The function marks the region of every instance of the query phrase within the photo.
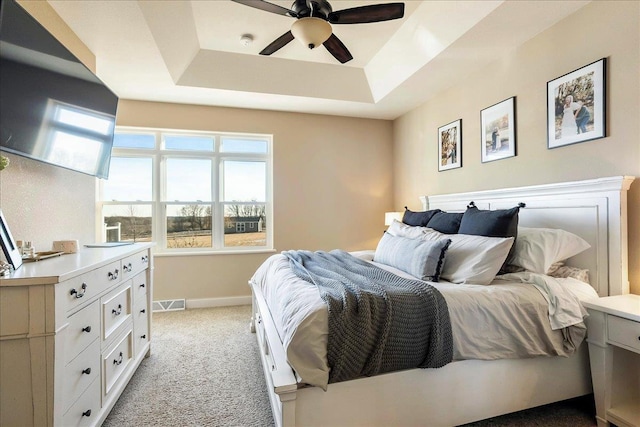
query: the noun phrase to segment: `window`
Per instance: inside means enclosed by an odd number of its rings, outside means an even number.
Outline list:
[[[103,226],[102,237],[104,241],[155,241],[159,252],[243,251],[261,249],[273,249],[271,184],[272,166],[272,137],[268,135],[238,135],[215,133],[119,128],[115,136],[108,181],[100,181],[99,202],[99,218]]]

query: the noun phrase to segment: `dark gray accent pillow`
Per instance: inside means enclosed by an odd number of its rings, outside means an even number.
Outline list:
[[[520,205],[510,209],[498,210],[481,210],[474,206],[470,206],[464,213],[458,231],[459,234],[479,235],[487,237],[517,237],[518,216]]]
[[[520,207],[524,207],[524,203],[511,209],[493,210],[481,210],[474,206],[470,206],[464,213],[458,232],[459,234],[478,235],[488,237],[514,237],[514,242],[504,263],[501,271],[505,271],[506,266],[511,259],[515,249],[515,240],[517,239],[518,217]]]
[[[426,226],[429,221],[436,213],[441,212],[440,209],[431,210],[419,212],[412,211],[405,207],[405,211],[403,217],[402,222],[408,225],[413,226]]]
[[[464,214],[462,213],[449,213],[440,211],[431,218],[426,226],[442,233],[447,234],[457,234],[461,223],[462,218]]]

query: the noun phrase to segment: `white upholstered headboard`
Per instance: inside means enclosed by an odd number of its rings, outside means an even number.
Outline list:
[[[420,197],[424,210],[439,209],[449,212],[463,212],[472,200],[479,209],[502,209],[511,208],[522,202],[527,206],[519,212],[519,224],[528,227],[539,227],[564,229],[582,237],[591,245],[590,249],[570,259],[566,263],[573,266],[589,269],[590,281],[600,296],[616,295],[629,293],[628,269],[627,222],[627,191],[635,177],[620,176],[580,181],[483,191]]]

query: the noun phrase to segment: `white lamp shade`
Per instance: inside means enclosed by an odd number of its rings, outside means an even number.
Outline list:
[[[295,21],[291,27],[291,31],[294,37],[307,47],[312,49],[324,43],[332,34],[332,27],[328,22],[322,19],[313,17],[305,17]]]
[[[385,224],[386,226],[390,226],[393,222],[393,220],[402,221],[403,213],[404,212],[386,212],[385,215]]]

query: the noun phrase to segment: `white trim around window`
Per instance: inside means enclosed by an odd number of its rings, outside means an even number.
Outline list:
[[[123,240],[155,241],[157,254],[253,253],[273,251],[273,135],[229,133],[122,127],[117,127],[113,150],[109,181],[99,180],[97,195],[97,240],[102,241],[107,229],[117,231]],[[239,220],[260,223],[259,231],[246,227],[243,233]],[[115,236],[107,234],[107,240],[114,240]]]

